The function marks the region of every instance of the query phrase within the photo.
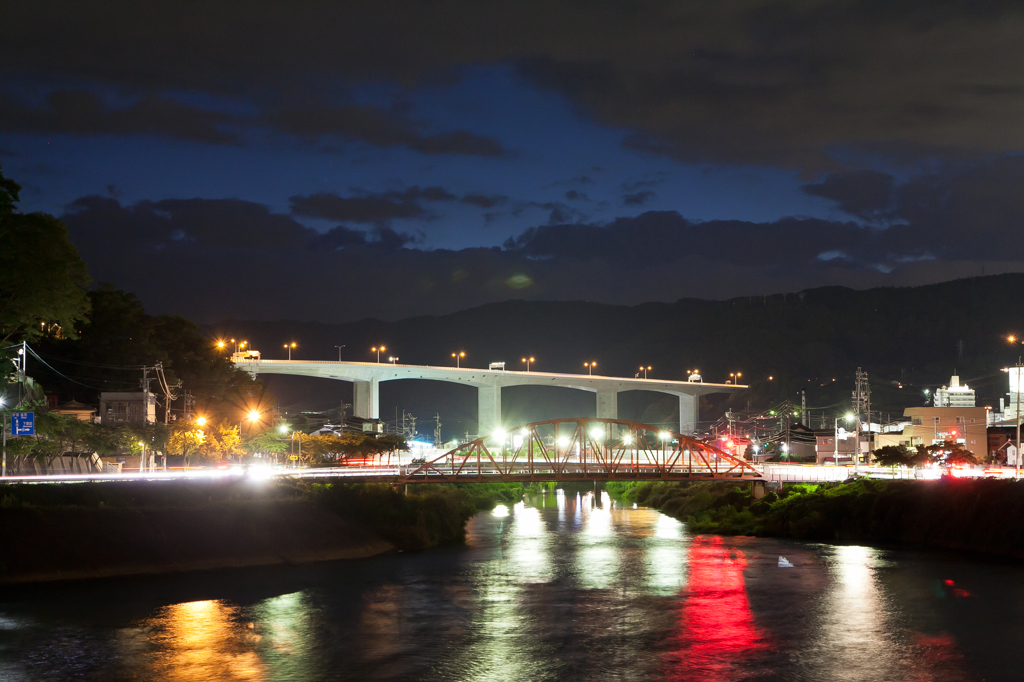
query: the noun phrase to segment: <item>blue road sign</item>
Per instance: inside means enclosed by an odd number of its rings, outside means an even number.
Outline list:
[[[12,435],[18,436],[21,435],[35,435],[34,422],[34,412],[14,412],[12,415]]]

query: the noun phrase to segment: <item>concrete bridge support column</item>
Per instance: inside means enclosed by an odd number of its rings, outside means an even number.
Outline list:
[[[501,386],[478,386],[478,437],[490,437],[501,425]]]
[[[699,396],[685,395],[679,395],[679,417],[680,421],[679,434],[688,435],[696,430],[699,419]]]
[[[617,391],[597,391],[596,412],[597,418],[617,419]]]
[[[369,381],[354,381],[354,410],[353,408],[354,416],[366,419],[379,419],[379,383],[378,379],[374,378]]]

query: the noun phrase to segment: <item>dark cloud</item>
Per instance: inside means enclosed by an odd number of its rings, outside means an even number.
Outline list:
[[[733,220],[691,221],[674,212],[651,212],[602,224],[579,222],[537,226],[509,239],[505,248],[411,249],[422,237],[379,226],[366,232],[339,225],[322,234],[261,205],[237,200],[163,200],[124,205],[108,197],[83,197],[69,205],[63,217],[94,278],[137,292],[154,310],[184,313],[208,321],[231,318],[335,320],[445,313],[508,298],[634,303],[690,297],[720,298],[833,284],[859,287],[908,284],[981,274],[981,262],[989,274],[1024,269],[1024,235],[1019,228],[1024,198],[1004,199],[1006,188],[1024,180],[1024,159],[1001,159],[896,185],[895,210],[902,222],[883,229],[850,222],[792,218],[760,223]],[[428,190],[420,188],[408,192],[416,197]]]
[[[639,206],[644,204],[648,200],[655,197],[656,193],[652,191],[641,191],[631,194],[627,194],[622,197],[624,204],[630,206]]]
[[[565,193],[566,200],[573,201],[589,201],[589,197],[584,193],[580,192],[576,190],[570,190]]]
[[[1007,0],[982,3],[899,2],[780,3],[770,0],[741,3],[704,3],[681,12],[673,3],[579,5],[571,2],[522,2],[493,6],[463,0],[439,7],[385,0],[370,7],[358,3],[312,4],[290,13],[269,2],[247,3],[245,22],[230,8],[211,3],[182,12],[175,5],[120,2],[63,4],[57,12],[47,3],[16,3],[6,8],[0,31],[0,60],[8,73],[35,74],[55,82],[101,83],[128,90],[201,92],[275,102],[277,124],[300,135],[336,134],[411,146],[427,153],[500,154],[498,142],[463,131],[424,134],[388,110],[383,125],[355,110],[328,107],[304,94],[312,83],[322,91],[338,91],[353,83],[389,83],[405,89],[456,81],[479,65],[512,65],[527,81],[565,97],[588,119],[624,131],[626,146],[693,162],[782,166],[813,172],[841,170],[851,153],[883,154],[906,163],[937,152],[980,155],[1024,148],[1024,129],[1017,124],[1024,105],[1024,57],[1018,42],[1024,27],[1024,6]],[[187,139],[226,135],[199,113]],[[132,123],[128,128],[164,131],[168,125]],[[16,112],[22,127],[40,126]],[[585,32],[587,41],[564,39]]]
[[[840,210],[868,221],[876,222],[888,219],[895,196],[895,179],[888,174],[864,170],[828,174],[822,182],[815,184],[805,184],[802,189],[809,194],[834,200]]]
[[[761,264],[768,267],[800,263],[805,265],[819,260],[819,254],[831,252],[856,253],[878,236],[876,231],[851,223],[839,223],[814,219],[787,218],[771,223],[754,223],[742,221],[691,222],[674,212],[646,212],[635,218],[619,218],[605,226],[588,224],[542,226],[528,229],[515,240],[515,248],[532,258],[610,259],[623,264],[659,264],[681,258],[699,257],[722,260],[745,266]]]
[[[488,209],[505,203],[509,200],[507,196],[497,195],[491,195],[469,194],[462,197],[460,201],[465,204],[472,205],[482,208]]]
[[[941,171],[914,176],[900,185],[889,175],[865,172],[830,173],[821,183],[805,185],[804,191],[833,200],[841,210],[869,221],[889,226],[878,245],[881,257],[890,256],[895,259],[930,258],[953,260],[965,257],[996,260],[1019,257],[1024,250],[1024,194],[1019,189],[1024,186],[1024,156],[1006,155],[977,162],[951,165]]]
[[[127,108],[110,108],[94,94],[88,92],[58,90],[48,95],[46,108],[35,108],[9,98],[0,98],[0,130],[11,132],[88,135],[121,135],[144,134],[205,143],[238,144],[240,139],[234,134],[223,130],[223,125],[235,122],[234,118],[222,113],[190,107],[171,100],[148,94]]]
[[[412,121],[405,116],[405,112],[398,112],[370,106],[349,105],[344,107],[311,109],[289,109],[275,112],[268,116],[268,121],[278,130],[290,134],[308,138],[319,138],[323,136],[337,136],[348,139],[355,139],[377,147],[404,146],[424,154],[456,154],[473,156],[498,157],[506,153],[499,141],[493,138],[481,136],[462,130],[436,134],[424,134],[425,123]]]
[[[396,219],[427,219],[435,217],[423,206],[423,202],[455,201],[457,197],[440,187],[412,187],[401,192],[393,191],[376,194],[362,193],[352,197],[342,197],[332,192],[323,192],[305,196],[296,195],[290,198],[291,210],[294,215],[341,221],[382,225]]]

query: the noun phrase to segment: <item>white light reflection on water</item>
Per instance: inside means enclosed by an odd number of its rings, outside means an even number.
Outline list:
[[[823,598],[820,620],[817,624],[816,651],[808,657],[828,658],[835,680],[877,680],[900,679],[902,671],[896,660],[887,621],[889,605],[877,582],[875,571],[884,561],[881,557],[882,551],[874,548],[858,546],[837,546],[832,548],[831,561],[828,566],[831,584]]]
[[[511,537],[506,555],[510,563],[509,570],[522,582],[543,582],[551,579],[551,565],[548,548],[548,533],[539,509],[526,506],[521,502],[513,506],[513,522],[509,529]]]
[[[583,498],[584,510],[584,520],[581,532],[577,534],[577,550],[575,556],[575,570],[580,587],[587,589],[607,589],[613,587],[620,577],[620,551],[615,536],[615,526],[612,516],[612,505],[607,493],[601,493],[603,497],[601,506],[597,506],[593,494]]]
[[[296,592],[262,600],[251,608],[252,626],[260,637],[258,649],[271,670],[271,677],[277,679],[310,679],[319,666],[315,654],[316,648],[312,642],[314,635],[311,631],[318,609],[306,592]]]
[[[660,596],[670,596],[678,594],[679,590],[687,584],[687,562],[684,549],[685,528],[682,523],[668,516],[654,512],[647,512],[655,514],[653,537],[647,544],[646,561],[647,586],[650,592]]]

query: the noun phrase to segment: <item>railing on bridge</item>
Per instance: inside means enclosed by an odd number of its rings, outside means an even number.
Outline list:
[[[575,418],[533,423],[465,444],[406,473],[402,479],[404,483],[462,481],[523,481],[546,480],[569,481],[612,480],[763,480],[763,475],[746,461],[693,438],[645,424],[605,418]]]

